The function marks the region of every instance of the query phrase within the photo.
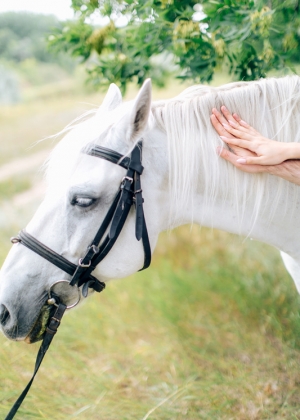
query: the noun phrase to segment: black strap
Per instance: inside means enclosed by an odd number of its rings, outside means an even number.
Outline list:
[[[144,168],[141,163],[141,160],[133,162],[131,158],[126,156],[125,157],[117,152],[110,149],[97,145],[93,146],[89,146],[83,149],[82,152],[89,155],[105,159],[126,169],[131,169],[142,175]],[[142,142],[138,142],[138,147],[141,147]]]
[[[108,238],[104,241],[106,246],[100,247],[99,254],[94,256],[93,266],[95,267],[102,261],[114,244],[123,227],[133,201],[135,203],[136,211],[136,227],[135,232],[137,240],[143,239],[142,240],[144,251],[144,266],[138,271],[141,271],[149,267],[151,260],[151,248],[145,220],[143,208],[143,201],[140,174],[141,176],[141,172],[136,170],[137,167],[141,166],[142,156],[142,142],[139,142],[131,152],[130,160],[125,162],[128,169],[123,181],[121,188],[122,192],[112,220]],[[103,148],[99,146],[90,149],[90,153],[96,152],[92,155],[94,156],[106,159],[110,149]],[[122,156],[115,152],[114,153],[116,158],[117,154],[120,160]],[[91,272],[90,268],[87,272]]]
[[[146,226],[143,208],[143,200],[140,176],[143,170],[141,163],[142,159],[142,142],[139,142],[132,151],[130,157],[124,157],[118,153],[109,149],[99,146],[85,148],[82,152],[102,158],[127,168],[126,176],[123,179],[120,189],[115,198],[84,257],[80,259],[77,266],[45,245],[40,242],[23,229],[14,241],[19,241],[25,246],[72,276],[71,285],[86,283],[97,291],[102,291],[106,284],[101,282],[91,275],[96,266],[103,260],[116,241],[124,225],[132,204],[135,202],[136,212],[136,226],[135,230],[137,240],[142,240],[145,255],[142,270],[148,267],[151,261],[151,249]],[[110,224],[109,233],[101,244],[101,241]],[[83,294],[87,295],[87,289],[85,286]]]
[[[126,168],[127,172],[121,183],[120,189],[116,196],[85,255],[79,260],[78,265],[76,265],[40,242],[23,229],[13,241],[17,241],[72,276],[70,283],[71,286],[78,285],[78,286],[85,285],[82,290],[83,296],[87,296],[89,287],[98,292],[102,291],[106,284],[97,279],[91,274],[98,264],[104,259],[115,243],[124,225],[132,204],[135,203],[136,213],[135,233],[137,240],[142,240],[144,252],[144,265],[140,271],[145,269],[151,264],[151,249],[143,209],[143,202],[141,182],[141,175],[143,171],[142,160],[142,142],[139,142],[132,151],[130,157],[123,156],[117,152],[111,150],[100,146],[86,147],[82,152],[97,157],[102,158]],[[104,238],[105,233],[109,229],[108,235]]]
[[[87,296],[89,287],[99,292],[105,288],[105,283],[101,282],[91,274],[98,264],[104,259],[115,243],[125,223],[133,203],[135,203],[136,213],[135,233],[138,241],[142,240],[144,252],[144,264],[142,270],[148,267],[151,261],[151,249],[144,215],[141,182],[140,176],[143,172],[142,159],[142,144],[140,141],[133,150],[130,157],[124,157],[118,153],[100,146],[84,149],[84,153],[105,159],[126,168],[127,172],[121,184],[120,189],[116,196],[84,257],[80,259],[77,266],[40,242],[23,229],[17,238],[12,238],[13,243],[19,242],[34,252],[72,276],[70,285],[82,286],[82,296]],[[12,420],[29,390],[46,353],[56,332],[66,308],[65,304],[59,304],[49,323],[37,356],[33,376],[18,399],[4,420]],[[110,230],[104,239],[105,232]]]
[[[143,215],[143,219],[144,219],[142,235],[142,241],[144,249],[144,264],[142,268],[138,271],[142,271],[150,266],[151,262],[151,248],[148,233],[146,223],[144,217],[144,212]]]
[[[83,152],[96,157],[102,158],[127,168],[127,172],[123,179],[120,189],[105,218],[94,238],[86,254],[82,259],[82,263],[83,267],[78,268],[71,281],[71,285],[78,284],[79,287],[86,282],[88,277],[100,262],[104,259],[115,243],[124,225],[133,202],[136,208],[136,225],[135,232],[137,240],[142,239],[144,254],[144,265],[139,271],[148,268],[151,262],[151,248],[145,220],[143,208],[143,201],[140,175],[143,169],[141,163],[142,159],[142,142],[139,142],[132,151],[130,158],[125,157],[114,151],[100,146],[96,146],[92,148],[84,149]],[[90,258],[90,247],[97,247],[98,252]],[[109,234],[103,239],[104,235],[110,223]],[[138,170],[135,168],[142,168]]]
[[[76,272],[77,266],[39,241],[31,235],[25,230],[21,230],[16,238],[12,238],[15,242],[19,242],[29,249],[36,253],[48,261],[67,273],[72,276]],[[87,279],[90,285],[95,291],[100,292],[105,288],[105,283],[100,281],[96,277],[89,275]]]
[[[130,180],[126,175],[121,185],[121,188],[117,195],[118,201],[115,205],[115,199],[109,210],[92,243],[94,245],[103,238],[105,232],[110,224],[109,232],[99,246],[99,252],[93,256],[93,257],[90,261],[90,265],[82,270],[82,274],[75,279],[73,277],[70,284],[73,285],[77,283],[79,287],[87,280],[85,280],[96,267],[106,256],[117,240],[126,220],[133,202],[133,191],[131,191]],[[84,262],[85,256],[83,260]]]
[[[99,244],[105,233],[110,223],[118,203],[121,195],[121,189],[117,194],[104,219],[94,238],[85,255],[81,260],[81,265],[78,265],[72,277],[70,284],[72,286],[78,283],[80,278],[84,275],[85,281],[88,282],[90,281],[89,278],[92,277],[90,273],[94,270],[96,266],[93,262],[94,260],[94,256],[99,253],[100,249],[98,248]],[[90,250],[93,249],[98,251],[93,253],[95,254],[90,257]],[[86,289],[83,289],[83,295],[85,296]]]
[[[46,353],[59,326],[63,315],[66,309],[66,305],[59,303],[59,304],[54,314],[50,319],[47,329],[41,345],[38,352],[35,365],[34,372],[32,377],[23,391],[5,418],[5,420],[12,420],[17,412],[19,408],[26,396],[31,387],[32,384],[41,364]]]

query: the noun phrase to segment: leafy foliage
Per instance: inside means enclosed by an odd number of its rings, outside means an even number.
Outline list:
[[[57,63],[62,66],[70,69],[71,65],[71,59],[62,54],[56,55],[48,50],[46,38],[55,28],[62,28],[61,24],[55,16],[40,15],[24,12],[8,12],[0,14],[0,57],[3,61],[7,61],[19,63],[29,59],[34,59],[38,62],[49,63]]]
[[[71,24],[67,23],[64,28],[52,35],[50,45],[59,50],[66,50],[88,62],[88,71],[93,82],[106,86],[110,81],[118,82],[125,90],[127,82],[134,81],[140,84],[145,78],[154,75],[154,80],[162,84],[167,71],[165,61],[169,55],[176,67],[178,78],[207,82],[211,80],[217,66],[227,65],[230,73],[239,79],[250,80],[265,76],[269,70],[285,68],[300,61],[300,23],[299,0],[249,0],[204,0],[200,2],[196,0],[147,0],[140,2],[133,0],[71,0],[77,21]],[[99,15],[106,24],[99,28],[92,24]],[[127,23],[120,26],[120,18]]]
[[[205,2],[204,11],[207,15],[206,19],[212,34],[212,42],[220,58],[225,57],[230,61],[230,69],[239,79],[250,80],[265,76],[267,71],[282,68],[299,61],[300,41],[299,25],[300,21],[299,0],[281,1],[277,0],[267,1],[251,1],[227,0],[223,2]]]

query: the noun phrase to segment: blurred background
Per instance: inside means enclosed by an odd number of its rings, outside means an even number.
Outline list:
[[[300,338],[299,299],[294,285],[284,268],[277,251],[266,245],[205,228],[184,226],[161,236],[150,268],[129,278],[112,282],[102,294],[93,296],[67,315],[19,414],[19,419],[184,419],[300,419],[300,413]],[[234,80],[251,80],[261,77],[299,72],[300,47],[299,2],[251,1],[202,2],[190,1],[131,2],[86,0],[34,1],[0,0],[0,260],[2,264],[10,246],[9,238],[26,225],[43,197],[44,183],[41,165],[57,140],[50,137],[84,112],[100,105],[109,82],[118,83],[127,99],[133,98],[143,80],[150,76],[154,83],[154,99],[170,98],[196,82],[218,85]],[[2,419],[31,376],[38,345],[10,342],[0,335],[0,415]]]

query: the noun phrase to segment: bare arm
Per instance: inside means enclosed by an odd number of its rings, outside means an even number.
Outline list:
[[[252,173],[268,173],[282,178],[295,184],[300,185],[300,160],[286,160],[279,164],[258,164],[257,160],[253,163],[248,160],[259,156],[253,151],[244,147],[241,142],[236,141],[231,129],[227,131],[226,126],[228,126],[228,119],[232,120],[234,119],[239,125],[241,120],[237,114],[231,115],[225,107],[222,107],[222,114],[214,108],[211,118],[211,121],[214,127],[222,139],[222,141],[224,136],[227,140],[226,142],[234,153],[226,149],[219,147],[218,152],[221,157],[230,162],[239,169],[245,172]],[[292,155],[297,156],[298,149],[292,147],[293,150]],[[267,139],[271,142],[278,143],[271,140]],[[283,143],[289,145],[292,143]],[[248,142],[247,145],[249,147]]]
[[[233,153],[226,149],[219,147],[218,152],[221,157],[230,162],[239,169],[249,173],[268,173],[282,178],[295,184],[300,185],[300,160],[289,160],[282,163],[278,165],[247,165],[236,162],[239,160],[239,156]]]

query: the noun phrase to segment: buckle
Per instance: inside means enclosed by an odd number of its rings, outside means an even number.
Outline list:
[[[133,182],[133,178],[132,178],[128,176],[124,176],[122,179],[121,183],[123,184],[126,180],[130,181],[131,184]]]
[[[87,268],[91,266],[91,259],[88,264],[84,264],[82,263],[83,259],[84,258],[80,258],[78,264],[79,266],[83,268]]]
[[[127,191],[128,185],[126,189],[125,187],[126,181],[129,181],[131,186],[131,184],[132,184],[134,180],[132,180],[134,179],[128,176],[124,176],[122,179],[120,188],[123,189],[125,188]]]
[[[90,245],[92,246],[88,246],[87,248],[88,252],[89,250],[93,250],[92,251],[94,255],[93,256],[97,254],[99,252],[99,248],[95,245]]]

